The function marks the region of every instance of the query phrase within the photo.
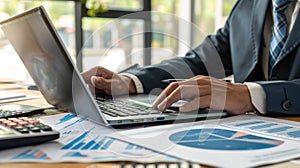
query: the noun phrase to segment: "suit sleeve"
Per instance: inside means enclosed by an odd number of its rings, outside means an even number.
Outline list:
[[[280,113],[283,114],[299,115],[300,105],[299,101],[300,89],[300,79],[294,79],[296,80],[286,81],[279,80],[277,81],[270,81],[256,82],[262,86],[266,94],[267,114],[268,115],[272,115]]]

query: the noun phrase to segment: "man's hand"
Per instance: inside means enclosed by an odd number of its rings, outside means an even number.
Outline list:
[[[119,75],[113,72],[102,67],[95,67],[81,74],[86,82],[93,93],[103,93],[115,96],[115,95],[119,95],[132,94],[136,93],[136,89],[134,84],[130,78],[125,76]]]
[[[203,76],[197,76],[190,79],[180,82],[174,82],[169,85],[158,97],[152,106],[162,111],[169,107],[174,103],[181,99],[187,100],[189,101],[178,109],[182,112],[186,112],[199,109],[200,108],[210,108],[216,110],[225,110],[232,114],[244,114],[245,112],[254,111],[254,107],[251,102],[251,99],[249,91],[246,85],[242,84],[234,84],[220,80],[211,77]]]

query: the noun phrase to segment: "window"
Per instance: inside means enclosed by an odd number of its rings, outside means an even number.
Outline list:
[[[224,25],[227,18],[228,17],[233,6],[236,2],[238,0],[199,0],[201,1],[194,0],[194,22],[200,29],[205,35],[213,34],[220,28]],[[193,39],[193,45],[198,45],[201,41],[202,40],[198,38],[194,38],[196,39]],[[195,36],[192,37],[197,37],[199,36],[198,32],[195,32]]]
[[[114,10],[112,9],[116,10],[131,11],[139,11],[143,9],[143,0],[105,0],[107,1],[103,1],[107,4],[108,7],[109,5],[109,9]]]
[[[82,51],[83,55],[82,59],[83,63],[83,70],[88,70],[88,69],[97,65],[100,65],[109,69],[117,72],[130,65],[138,63],[139,64],[144,65],[142,52],[144,47],[144,40],[143,33],[144,21],[137,19],[117,19],[95,18],[90,18],[88,17],[83,19],[83,28],[84,42]]]
[[[46,8],[47,12],[49,15],[65,44],[68,50],[75,59],[75,44],[74,15],[75,11],[74,6],[74,2],[70,1],[40,1],[18,0],[0,0],[0,20],[7,18],[16,14],[37,6],[42,5]],[[0,81],[26,81],[31,80],[29,75],[23,64],[15,52],[13,48],[5,37],[3,33],[4,32],[0,32]]]
[[[145,65],[158,63],[163,60],[175,57],[179,55],[183,55],[190,47],[185,36],[190,36],[190,34],[185,32],[190,28],[187,24],[191,24],[186,17],[186,15],[191,15],[191,8],[190,3],[186,3],[187,0],[151,0],[151,12],[145,10],[145,7],[139,11],[133,11],[138,13],[136,14],[128,12],[124,12],[124,10],[116,10],[116,6],[122,6],[123,2],[127,1],[127,4],[136,1],[122,0],[124,1],[114,1],[114,6],[110,6],[110,3],[106,3],[111,11],[98,15],[97,18],[93,17],[84,17],[82,25],[84,34],[83,38],[82,67],[84,71],[96,65],[100,65],[116,72],[129,66],[136,63],[142,66]],[[151,21],[151,30],[152,36],[150,40],[151,47],[144,44],[145,37],[143,34],[147,21]],[[92,38],[88,38],[87,30],[92,36]],[[147,51],[151,53],[151,57],[147,55]],[[137,17],[143,15],[148,17]],[[150,58],[149,61],[144,58]],[[89,49],[89,45],[94,47],[90,48]],[[141,1],[139,4],[143,4]]]
[[[152,63],[158,63],[163,60],[178,56],[183,56],[187,51],[201,43],[205,36],[214,33],[219,28],[223,26],[236,0],[152,0],[152,11],[158,11],[152,14],[152,29],[153,33],[152,40]]]
[[[102,66],[111,70],[117,72],[133,64],[137,64],[141,65],[150,64],[149,57],[150,59],[150,54],[149,49],[151,41],[151,36],[149,36],[146,30],[151,31],[151,16],[148,11],[151,9],[150,2],[152,1],[144,0],[123,0],[117,1],[109,0],[104,2],[108,6],[109,10],[103,13],[99,13],[94,17],[89,16],[87,10],[83,9],[81,25],[77,25],[81,30],[83,35],[82,37],[78,37],[78,39],[82,39],[82,48],[77,48],[79,54],[77,62],[79,69],[85,71],[97,65]]]
[[[116,72],[133,64],[137,63],[143,65],[153,64],[178,56],[183,56],[188,50],[197,45],[204,39],[205,35],[212,34],[219,28],[223,26],[236,0],[117,0],[103,0],[110,10],[104,13],[100,13],[95,17],[88,17],[86,9],[78,8],[80,1],[73,0],[0,0],[0,20],[21,12],[25,10],[42,4],[46,9],[64,43],[80,70],[86,70],[96,65],[101,65]],[[0,31],[0,80],[9,79],[26,80],[30,78],[26,70],[11,46]]]

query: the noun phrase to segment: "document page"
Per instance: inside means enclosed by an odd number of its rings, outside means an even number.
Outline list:
[[[49,142],[34,146],[21,147],[0,151],[0,162],[97,162],[120,161],[132,161],[145,163],[152,162],[177,162],[180,160],[174,157],[158,153],[135,144],[125,142],[105,136],[117,130],[108,127],[100,126],[85,119],[77,117],[76,115],[69,113],[50,116],[41,117],[40,121],[52,127],[60,132],[60,138],[54,141]]]
[[[218,120],[205,121],[190,123],[153,127],[136,130],[130,130],[112,134],[112,137],[121,139],[167,154],[171,155],[193,162],[219,167],[249,167],[262,165],[279,162],[295,158],[300,157],[300,123],[252,115],[241,115]]]

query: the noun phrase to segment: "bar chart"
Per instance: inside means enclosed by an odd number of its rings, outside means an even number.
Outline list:
[[[286,138],[299,141],[300,135],[300,127],[288,125],[283,123],[278,123],[265,121],[257,120],[248,120],[246,121],[240,121],[222,124],[223,125],[227,127],[240,129],[247,130],[251,131],[265,134],[273,136],[277,136],[281,138]]]
[[[39,149],[30,149],[23,152],[12,158],[12,160],[51,160],[51,158],[44,152]]]
[[[138,145],[132,144],[133,143],[128,143],[126,147],[125,146],[125,150],[140,150],[144,149],[144,148]]]
[[[73,126],[86,120],[87,119],[82,118],[78,118],[77,120],[63,127],[63,129],[65,129]]]
[[[68,152],[62,157],[65,158],[82,158],[94,160],[106,160],[108,159],[113,160],[117,160],[118,158],[118,156],[111,154],[107,153],[103,153],[99,156],[100,155],[96,156],[93,156],[89,154],[83,154],[83,152],[75,151],[70,151],[72,152]]]
[[[167,155],[161,154],[138,145],[113,138],[107,137],[111,132],[111,130],[105,127],[100,126],[91,122],[86,119],[82,119],[75,115],[70,113],[56,115],[43,117],[44,118],[40,121],[46,124],[53,125],[60,133],[60,137],[58,140],[51,143],[34,146],[29,146],[17,152],[14,151],[10,152],[0,152],[0,161],[10,161],[17,162],[21,161],[44,162],[93,162],[124,160],[142,161],[151,162],[159,160],[175,162],[179,159]]]
[[[110,146],[115,140],[110,138],[105,137],[99,138],[99,136],[92,139],[89,137],[88,136],[91,131],[91,130],[83,133],[71,141],[61,148],[63,150],[107,150]]]
[[[63,117],[58,120],[59,121],[55,123],[55,125],[59,125],[63,123],[67,122],[72,119],[77,117],[75,116],[77,115],[70,113],[67,114],[63,116]]]

